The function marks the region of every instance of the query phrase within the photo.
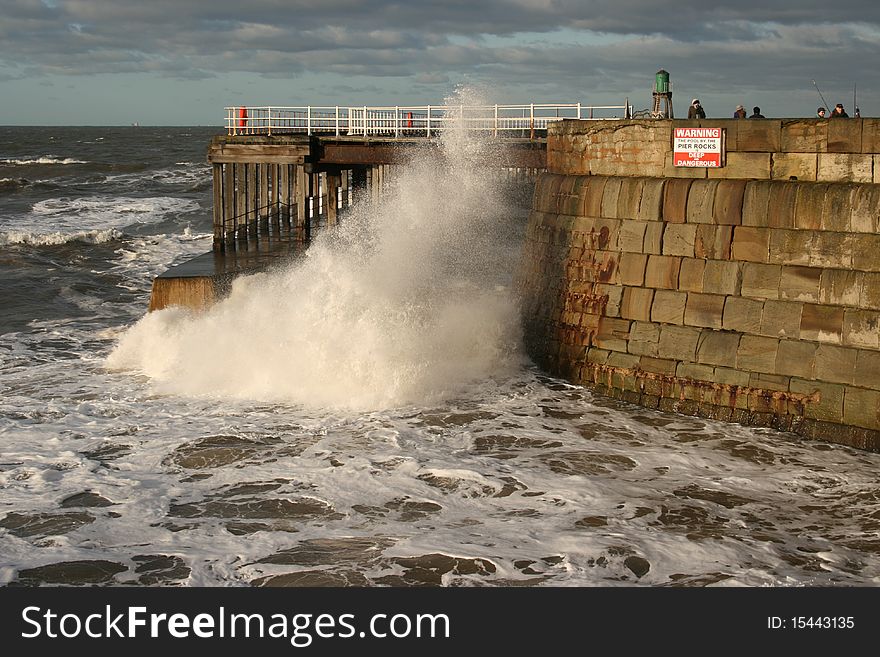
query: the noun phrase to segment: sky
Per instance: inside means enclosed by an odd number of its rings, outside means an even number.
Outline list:
[[[854,92],[863,117],[880,114],[880,0],[675,0],[443,0],[0,0],[0,125],[223,125],[226,106],[403,105],[441,104],[459,85],[477,86],[487,103],[582,103],[586,105],[621,105],[627,98],[636,110],[650,108],[655,73],[662,68],[671,74],[675,117],[684,117],[692,98],[699,97],[709,117],[731,117],[736,105],[759,106],[766,117],[814,116],[817,106],[841,102],[852,115]]]

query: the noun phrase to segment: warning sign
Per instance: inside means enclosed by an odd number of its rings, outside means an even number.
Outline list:
[[[675,167],[723,167],[723,148],[724,130],[720,128],[674,128],[673,143],[673,161]]]

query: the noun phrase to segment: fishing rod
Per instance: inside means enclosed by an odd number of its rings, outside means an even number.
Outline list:
[[[822,101],[824,106],[829,112],[831,111],[831,107],[824,98],[815,80],[812,80],[812,83],[815,87]]]

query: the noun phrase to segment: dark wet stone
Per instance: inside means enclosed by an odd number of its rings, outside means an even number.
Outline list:
[[[370,585],[370,581],[360,573],[352,571],[311,570],[264,577],[253,580],[250,585],[260,587],[364,587]]]
[[[540,560],[549,565],[556,565],[564,561],[564,557],[559,555],[553,555],[544,557]]]
[[[752,443],[745,441],[727,439],[720,442],[719,448],[724,450],[732,456],[760,465],[771,465],[776,463],[777,458],[775,454]]]
[[[203,438],[179,447],[165,459],[164,464],[174,464],[187,469],[217,468],[245,460],[261,452],[265,451],[270,444],[276,444],[278,440],[268,441],[250,439],[238,436],[224,436],[220,435]]]
[[[236,519],[307,519],[330,515],[334,512],[331,506],[321,501],[302,498],[304,499],[271,499],[231,501],[214,500],[180,504],[171,504],[168,515],[172,517],[185,518],[199,518],[206,517]]]
[[[540,406],[543,414],[548,417],[556,419],[577,419],[582,417],[584,413],[566,411],[564,410],[547,406]]]
[[[50,513],[22,514],[10,512],[0,522],[0,527],[9,530],[13,535],[23,538],[33,536],[49,536],[66,534],[94,521],[95,517],[85,512],[52,514]]]
[[[386,503],[384,506],[399,513],[399,520],[408,522],[427,518],[431,514],[441,511],[443,507],[441,505],[431,502],[419,502],[404,498],[397,498]]]
[[[354,511],[372,518],[380,518],[386,516],[389,512],[388,508],[355,504],[350,508]]]
[[[700,540],[710,538],[719,538],[724,536],[728,520],[712,514],[704,508],[696,506],[688,506],[672,507],[662,506],[656,521],[649,524],[659,524],[671,529],[686,531],[687,537],[692,540]]]
[[[389,561],[404,569],[404,574],[375,578],[376,583],[394,586],[438,586],[443,584],[443,575],[449,575],[457,576],[476,575],[486,577],[496,572],[496,566],[490,561],[478,558],[464,558],[454,557],[440,553],[432,553],[420,556],[394,558]]]
[[[125,566],[115,562],[100,560],[85,560],[55,563],[19,571],[15,584],[23,586],[56,585],[66,585],[107,584],[113,582],[116,575],[129,569]]]
[[[606,516],[589,516],[575,522],[575,526],[589,528],[607,526],[608,522]]]
[[[140,574],[138,583],[148,586],[176,583],[189,577],[192,571],[180,557],[165,555],[139,555],[132,558],[138,564],[134,571]]]
[[[684,488],[673,491],[677,497],[687,499],[699,499],[715,503],[729,509],[744,505],[756,501],[721,490],[709,489],[702,488],[694,483]]]
[[[108,443],[93,450],[81,452],[86,458],[104,463],[110,462],[123,456],[128,455],[131,451],[130,445]]]
[[[262,531],[270,531],[280,529],[268,524],[257,522],[237,522],[232,522],[226,523],[225,527],[228,532],[237,536],[250,535]]]
[[[650,563],[644,558],[637,556],[629,556],[624,560],[624,564],[637,578],[641,578],[650,571]]]
[[[489,435],[474,437],[472,452],[500,459],[516,458],[518,452],[525,450],[535,450],[557,448],[562,446],[562,442],[546,439],[538,439],[520,436]]]
[[[61,508],[80,507],[103,507],[115,505],[114,503],[100,495],[96,493],[86,491],[81,493],[75,494],[64,499],[61,503]]]
[[[382,538],[365,538],[352,537],[348,538],[321,538],[302,541],[295,547],[281,551],[258,560],[259,563],[312,566],[331,565],[343,562],[361,564],[369,564],[380,558],[383,550],[394,544],[393,540]]]
[[[539,455],[538,458],[549,466],[556,473],[568,475],[598,475],[631,470],[637,467],[637,463],[631,458],[621,455],[582,451],[570,452],[556,451]]]

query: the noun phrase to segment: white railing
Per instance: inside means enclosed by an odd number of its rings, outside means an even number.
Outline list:
[[[632,108],[627,99],[623,105],[547,104],[496,105],[410,106],[377,107],[367,106],[305,106],[299,107],[243,106],[226,107],[225,127],[230,135],[264,135],[298,133],[322,135],[400,138],[432,137],[453,124],[463,125],[469,130],[486,132],[500,138],[536,138],[551,123],[565,118],[578,119],[608,119],[631,118]]]

